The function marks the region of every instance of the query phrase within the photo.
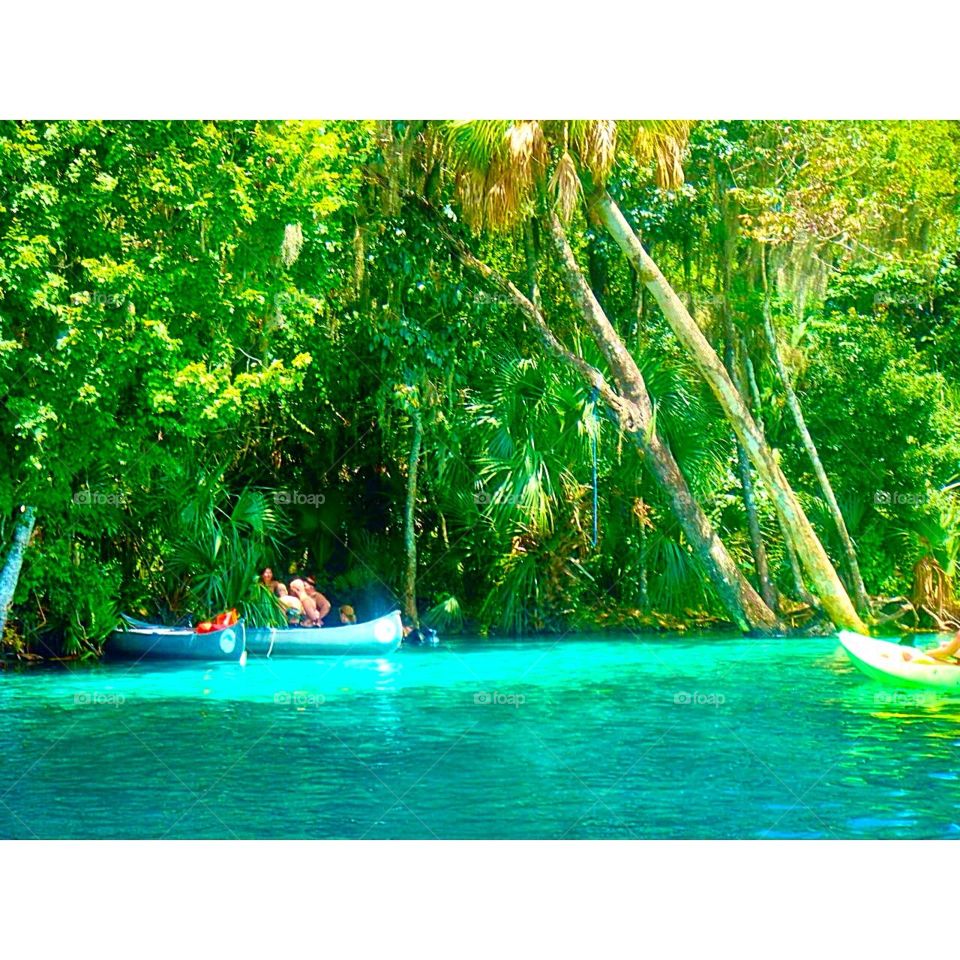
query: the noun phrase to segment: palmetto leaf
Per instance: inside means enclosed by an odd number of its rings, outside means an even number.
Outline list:
[[[285,534],[282,522],[269,498],[260,490],[245,487],[237,493],[231,491],[221,466],[191,465],[168,478],[170,486],[159,499],[157,521],[163,528],[163,541],[170,544],[163,557],[164,589],[168,596],[187,596],[190,612],[202,617],[234,606],[265,624],[282,622],[277,604],[261,595],[257,582],[257,573],[263,564],[279,554],[278,540]],[[175,512],[166,509],[172,498],[177,505]]]

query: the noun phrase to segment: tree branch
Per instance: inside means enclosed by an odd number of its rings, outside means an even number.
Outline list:
[[[555,355],[576,369],[591,386],[596,387],[600,396],[615,413],[622,426],[631,433],[640,429],[642,421],[632,402],[616,393],[606,380],[602,372],[580,356],[567,349],[553,332],[540,309],[511,281],[489,265],[476,257],[463,240],[451,231],[442,214],[427,200],[414,193],[405,191],[402,195],[409,202],[415,205],[430,221],[463,265],[479,275],[511,300],[518,309],[534,324],[547,348]]]

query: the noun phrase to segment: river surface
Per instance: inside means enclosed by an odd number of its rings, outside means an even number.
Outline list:
[[[854,671],[833,639],[763,640],[710,636],[598,638],[514,642],[460,641],[432,651],[403,650],[386,660],[256,660],[239,665],[88,665],[0,672],[0,838],[960,838],[960,698],[880,686]]]

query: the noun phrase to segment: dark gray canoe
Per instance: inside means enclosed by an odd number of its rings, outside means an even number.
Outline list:
[[[278,628],[249,627],[246,632],[246,649],[251,654],[269,656],[383,656],[393,652],[400,646],[403,635],[399,610],[388,615],[363,623],[318,628],[300,627]]]
[[[196,633],[191,627],[167,627],[130,620],[124,628],[111,632],[105,644],[105,652],[111,659],[139,660],[144,659],[221,661],[246,662],[245,632],[243,622],[230,627],[208,633]]]

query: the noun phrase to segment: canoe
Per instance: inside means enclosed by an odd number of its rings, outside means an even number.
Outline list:
[[[105,653],[113,659],[138,660],[143,659],[225,661],[244,663],[246,659],[246,649],[243,622],[223,629],[206,633],[196,633],[191,627],[169,627],[132,620],[127,621],[125,628],[113,631],[106,640]]]
[[[398,610],[367,622],[318,628],[302,627],[274,628],[249,627],[246,633],[246,648],[251,654],[269,656],[383,656],[394,652],[400,645],[403,638],[401,618]]]
[[[879,681],[900,686],[935,688],[960,691],[960,666],[938,661],[928,656],[923,656],[917,651],[914,659],[907,661],[903,659],[903,652],[909,648],[893,642],[874,639],[849,631],[841,631],[839,639],[849,658],[863,673]]]

